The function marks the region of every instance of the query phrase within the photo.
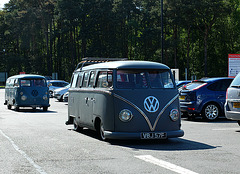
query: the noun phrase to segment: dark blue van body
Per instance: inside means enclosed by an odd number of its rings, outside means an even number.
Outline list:
[[[8,109],[11,109],[12,106],[16,107],[15,108],[15,110],[19,110],[20,107],[33,107],[31,108],[35,109],[38,107],[43,108],[44,111],[47,111],[48,107],[50,106],[49,101],[49,92],[45,77],[39,75],[25,74],[23,75],[16,75],[8,78],[6,82],[5,91],[5,103],[3,104],[7,105]]]
[[[181,122],[178,90],[176,87],[170,68],[165,65],[159,63],[144,61],[113,61],[115,62],[100,63],[83,67],[76,70],[73,74],[71,85],[68,98],[68,119],[67,124],[74,124],[74,130],[82,130],[83,126],[97,131],[103,140],[108,139],[163,139],[183,136],[184,132],[180,129]]]

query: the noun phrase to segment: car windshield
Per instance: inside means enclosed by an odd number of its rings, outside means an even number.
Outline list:
[[[174,88],[173,80],[172,79],[169,71],[167,70],[147,70],[149,71],[143,70],[118,70],[117,73],[117,88],[133,88],[137,89],[156,88]]]

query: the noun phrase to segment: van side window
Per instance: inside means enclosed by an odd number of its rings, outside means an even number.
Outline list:
[[[95,76],[96,72],[95,71],[91,71],[90,76],[88,87],[93,87],[94,85]]]
[[[104,88],[111,87],[112,85],[112,71],[100,71],[98,75],[98,78],[96,87],[100,88]]]
[[[13,86],[15,87],[19,87],[19,84],[18,79],[15,79],[14,81],[14,85]]]
[[[10,81],[12,80],[8,79],[7,79],[6,83],[6,87],[9,87],[10,85]]]
[[[87,87],[88,79],[88,72],[85,72],[84,75],[83,79],[83,83],[82,87]]]
[[[75,73],[73,78],[71,87],[75,88],[77,84],[78,74],[79,73]]]
[[[9,86],[12,87],[13,87],[14,83],[14,80],[16,79],[10,79]]]
[[[83,76],[83,72],[80,72],[78,78],[77,82],[77,86],[78,88],[82,87],[82,82]]]

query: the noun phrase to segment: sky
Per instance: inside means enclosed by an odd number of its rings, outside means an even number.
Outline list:
[[[3,8],[5,6],[3,5],[9,2],[9,0],[0,0],[0,8]]]

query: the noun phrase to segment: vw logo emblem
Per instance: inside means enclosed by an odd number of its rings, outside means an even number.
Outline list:
[[[144,106],[145,110],[151,113],[156,112],[159,108],[159,102],[157,98],[153,96],[148,96],[144,101]]]

